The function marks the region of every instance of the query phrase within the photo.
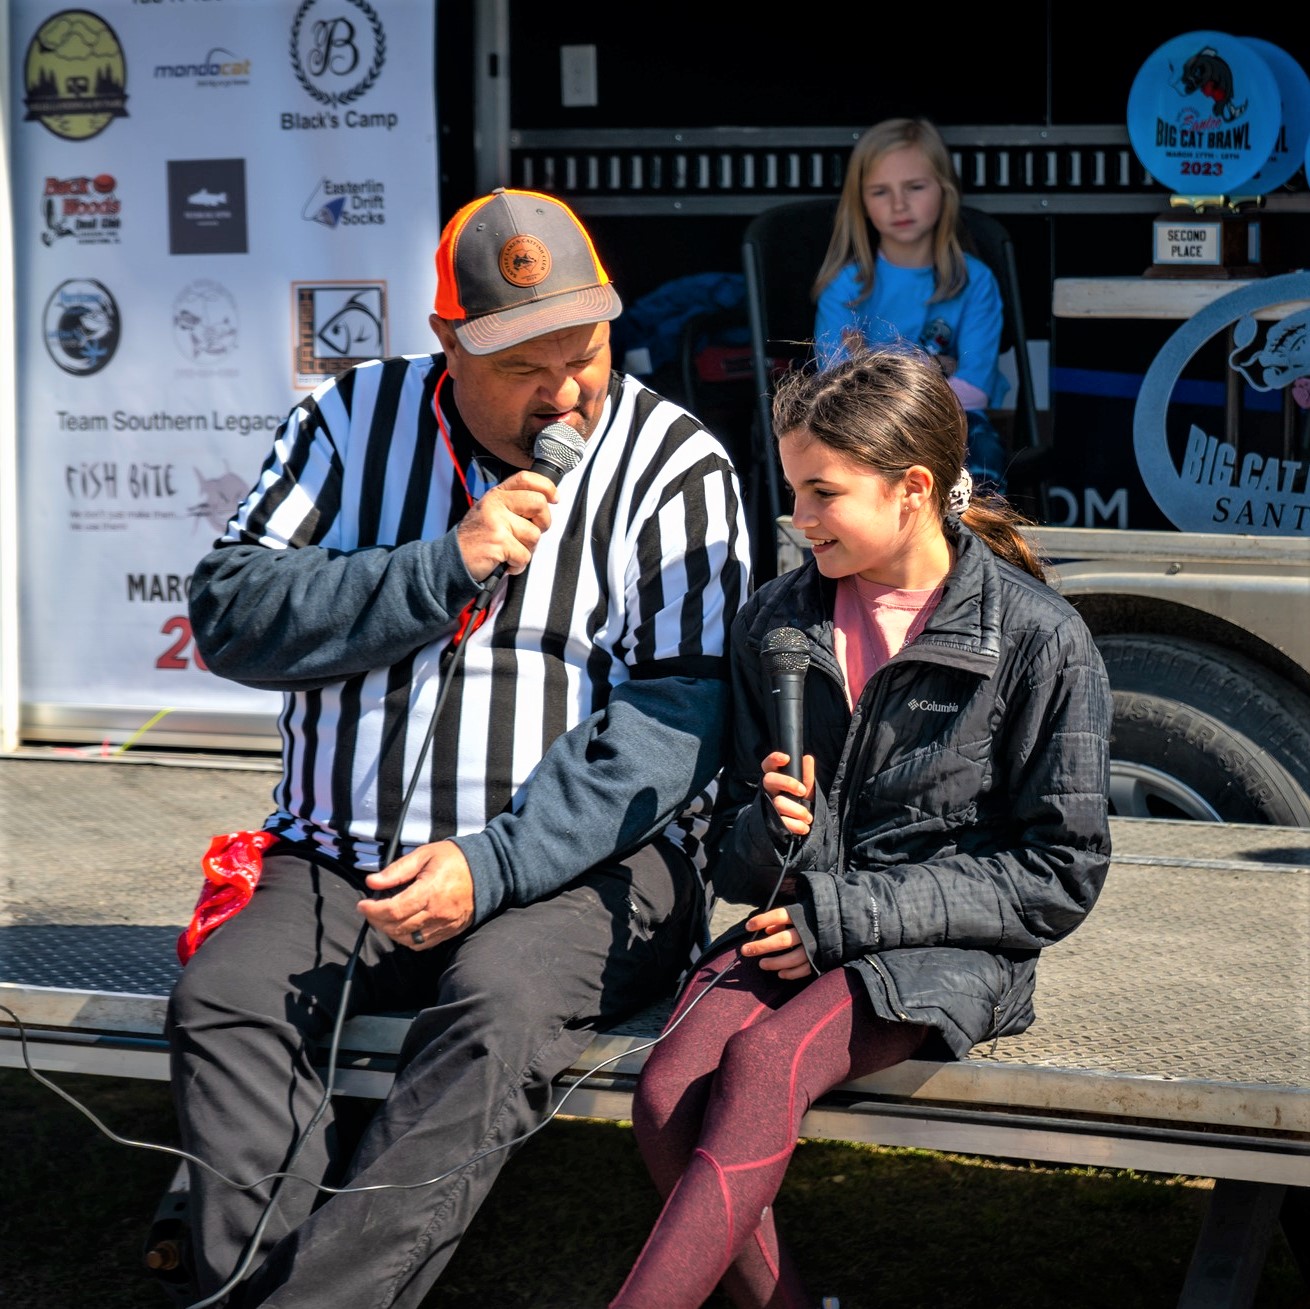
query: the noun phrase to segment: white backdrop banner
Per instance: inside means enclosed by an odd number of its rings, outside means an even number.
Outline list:
[[[429,327],[438,218],[434,0],[107,0],[79,9],[58,0],[10,0],[10,118],[16,281],[20,516],[21,698],[29,705],[120,707],[126,729],[173,708],[273,714],[281,699],[218,679],[203,668],[192,645],[185,600],[189,574],[258,474],[276,427],[307,391],[362,358],[434,348]]]

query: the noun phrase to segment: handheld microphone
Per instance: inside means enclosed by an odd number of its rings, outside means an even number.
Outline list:
[[[585,440],[575,428],[563,421],[556,421],[544,428],[536,437],[533,450],[534,460],[530,471],[545,476],[557,485],[562,477],[579,464],[585,452]]]
[[[544,428],[537,436],[534,443],[534,460],[529,470],[546,477],[557,486],[562,477],[579,464],[585,452],[585,439],[570,425],[562,421],[556,421]],[[490,599],[490,594],[507,570],[507,562],[501,561],[486,579],[483,592],[479,595],[477,608],[483,608]]]
[[[782,770],[797,781],[802,781],[803,732],[802,724],[804,681],[810,661],[809,644],[804,634],[795,627],[777,627],[768,632],[762,646],[761,661],[770,689],[772,714],[778,749],[788,754],[790,763]]]

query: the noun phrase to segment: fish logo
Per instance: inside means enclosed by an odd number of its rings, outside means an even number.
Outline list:
[[[388,345],[387,293],[385,281],[353,280],[337,282],[292,282],[295,343],[294,348],[295,387],[309,390],[365,360],[386,357]]]
[[[531,235],[521,234],[510,238],[501,249],[499,257],[499,267],[502,277],[513,286],[526,289],[538,285],[549,276],[552,264],[550,252],[541,240]]]
[[[382,325],[379,315],[371,308],[365,293],[352,296],[322,324],[317,333],[318,341],[330,352],[341,356],[368,357],[382,353]]]
[[[121,321],[118,307],[111,293],[102,283],[92,279],[70,279],[61,283],[51,295],[44,312],[45,343],[52,360],[63,370],[74,375],[89,376],[103,369],[114,356],[121,334]]]
[[[226,288],[212,279],[199,279],[186,287],[178,296],[173,307],[173,330],[175,343],[182,354],[190,363],[209,362],[226,357],[236,349],[238,344],[238,322],[236,302]]]
[[[199,469],[195,469],[201,500],[188,508],[188,515],[196,521],[206,520],[214,531],[221,532],[236,511],[248,488],[247,483],[230,470],[215,478],[206,478]]]
[[[1310,311],[1303,307],[1270,325],[1262,345],[1248,351],[1257,334],[1257,322],[1253,314],[1246,314],[1233,325],[1233,339],[1236,347],[1229,356],[1229,367],[1241,374],[1254,390],[1263,392],[1289,387],[1310,376]]]
[[[1215,113],[1223,122],[1231,122],[1245,112],[1247,105],[1245,100],[1239,105],[1234,103],[1234,79],[1231,66],[1213,47],[1205,46],[1187,59],[1174,85],[1181,95],[1190,96],[1198,91],[1213,103]]]

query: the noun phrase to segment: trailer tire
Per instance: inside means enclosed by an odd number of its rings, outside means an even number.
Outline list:
[[[1097,639],[1109,675],[1114,703],[1110,745],[1112,789],[1111,812],[1123,816],[1173,818],[1310,827],[1310,699],[1251,659],[1202,642],[1137,634],[1103,636]]]

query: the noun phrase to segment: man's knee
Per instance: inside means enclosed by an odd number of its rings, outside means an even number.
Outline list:
[[[278,967],[268,955],[252,957],[246,951],[225,949],[225,939],[221,931],[208,940],[185,966],[169,997],[167,1020],[169,1030],[180,1028],[195,1030],[208,1026],[290,1021],[299,1026],[295,1012],[300,1007],[295,998],[295,988],[289,984],[284,967]]]
[[[246,1007],[239,1003],[238,991],[244,992],[249,983],[249,976],[242,969],[231,967],[221,953],[221,945],[216,941],[208,942],[186,965],[174,986],[168,1002],[168,1027],[192,1027],[203,1021],[218,1008],[231,1010],[235,1007]]]

